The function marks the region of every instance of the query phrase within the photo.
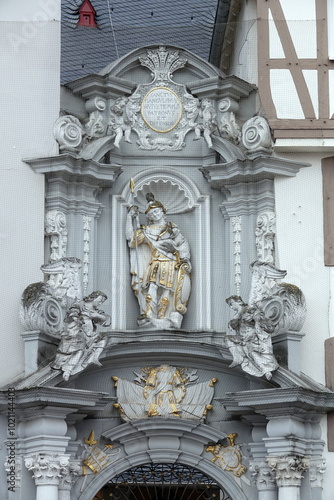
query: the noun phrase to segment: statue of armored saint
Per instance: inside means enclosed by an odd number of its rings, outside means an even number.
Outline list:
[[[132,277],[132,287],[138,301],[140,309],[140,314],[137,321],[139,326],[149,326],[157,328],[180,328],[183,317],[187,310],[187,305],[191,289],[191,276],[190,249],[189,244],[175,224],[167,221],[165,216],[166,210],[162,203],[156,200],[151,192],[146,195],[147,203],[145,212],[147,221],[147,226],[139,226],[138,220],[139,214],[137,206],[131,206],[128,212],[126,226],[126,236],[130,249],[130,269]]]

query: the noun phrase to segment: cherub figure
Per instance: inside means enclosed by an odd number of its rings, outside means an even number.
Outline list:
[[[140,107],[134,98],[122,96],[117,99],[114,104],[111,108],[111,115],[109,129],[115,133],[115,138],[114,143],[115,147],[119,148],[120,142],[124,134],[124,141],[130,143],[131,143],[130,137],[131,131],[137,120],[137,114],[140,109]]]

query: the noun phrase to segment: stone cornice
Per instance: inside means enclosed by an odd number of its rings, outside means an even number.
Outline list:
[[[225,77],[218,76],[199,80],[188,84],[189,89],[200,98],[206,97],[217,98],[222,98],[229,97],[237,101],[248,96],[253,90],[256,90],[256,86],[245,81],[233,75]]]
[[[236,159],[227,163],[215,164],[204,167],[200,169],[212,188],[220,189],[225,186],[239,182],[244,182],[257,181],[265,179],[273,179],[277,176],[293,177],[297,174],[300,168],[310,166],[306,163],[299,163],[271,156],[270,157],[262,156],[252,159]]]
[[[47,178],[56,174],[67,175],[68,177],[79,176],[83,179],[99,181],[112,185],[115,181],[122,171],[122,169],[119,165],[105,164],[99,163],[98,161],[85,159],[66,153],[57,155],[58,156],[29,159],[24,160],[36,173],[45,174]]]
[[[290,388],[280,388],[259,390],[247,391],[236,393],[227,393],[225,397],[221,401],[227,410],[234,415],[241,415],[253,412],[261,414],[269,417],[295,415],[307,415],[322,414],[334,409],[334,393],[325,391],[323,392],[317,392],[299,387],[292,387]]]
[[[15,391],[15,407],[17,411],[19,409],[24,410],[32,408],[37,412],[48,407],[64,408],[65,413],[69,413],[80,410],[85,413],[97,412],[102,410],[106,404],[110,403],[114,399],[109,397],[107,393],[99,392],[95,392],[77,389],[57,387],[34,387],[34,388]],[[8,391],[3,389],[0,393],[0,413],[8,411]]]
[[[76,80],[65,85],[72,90],[74,94],[79,95],[87,99],[97,96],[97,95],[106,98],[116,98],[124,94],[131,94],[135,86],[134,82],[117,77],[113,77],[109,75],[92,74]]]

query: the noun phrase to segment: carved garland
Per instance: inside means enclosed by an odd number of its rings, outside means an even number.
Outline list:
[[[90,250],[90,240],[91,222],[92,218],[89,216],[83,215],[83,232],[84,230],[83,238],[84,242],[83,253],[83,283],[84,291],[86,291],[88,287],[89,281],[89,272]]]
[[[240,294],[241,280],[241,216],[232,217],[232,223],[233,231],[234,239],[233,237],[234,251],[234,272],[235,280],[236,294],[238,295]]]

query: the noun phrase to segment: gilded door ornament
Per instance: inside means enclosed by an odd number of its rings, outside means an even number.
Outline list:
[[[246,472],[247,468],[242,463],[242,454],[240,448],[240,446],[235,444],[236,433],[232,433],[227,435],[228,443],[229,444],[225,445],[218,443],[214,445],[210,445],[206,448],[205,452],[211,452],[215,457],[210,460],[224,470],[231,471],[236,477],[240,477]]]

